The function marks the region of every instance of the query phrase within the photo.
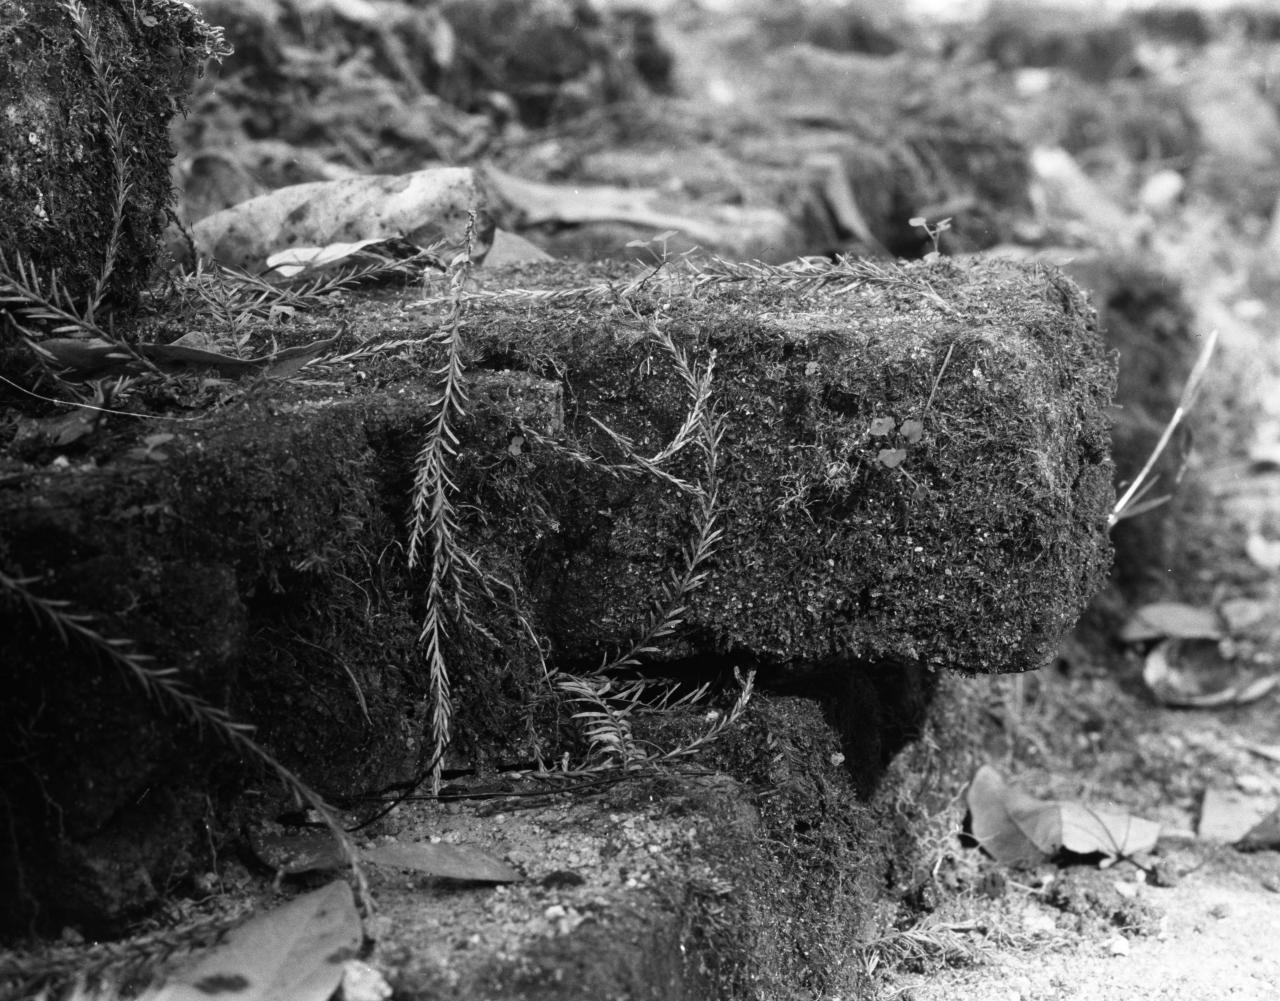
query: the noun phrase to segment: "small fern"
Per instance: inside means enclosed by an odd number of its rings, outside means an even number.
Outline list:
[[[441,381],[437,398],[431,402],[432,417],[425,440],[416,458],[408,548],[409,567],[429,562],[425,615],[419,638],[427,660],[431,700],[432,770],[432,790],[438,792],[445,751],[451,739],[452,699],[445,651],[449,621],[469,620],[466,605],[472,593],[465,578],[467,570],[475,577],[475,560],[458,546],[458,519],[452,496],[457,491],[450,466],[457,456],[458,440],[453,426],[466,412],[461,322],[466,308],[462,293],[472,270],[471,251],[477,214],[472,211],[468,219],[464,251],[451,267],[450,281],[453,294],[449,315],[433,339],[444,351],[443,361],[431,374]]]
[[[674,747],[665,749],[643,745],[633,737],[632,720],[640,716],[668,713],[697,706],[709,694],[710,684],[704,684],[677,696],[680,686],[674,682],[649,679],[619,680],[599,675],[584,677],[561,675],[554,679],[558,691],[579,708],[571,717],[581,722],[588,749],[585,763],[576,772],[621,769],[625,771],[672,761],[696,754],[724,735],[742,716],[750,702],[754,689],[754,671],[744,675],[735,668],[735,678],[739,687],[732,707],[726,712],[715,710],[708,714],[708,726],[702,733]]]
[[[84,306],[82,315],[86,321],[92,322],[96,312],[104,300],[119,252],[128,200],[132,192],[131,167],[124,127],[124,113],[120,107],[118,81],[112,74],[109,59],[103,48],[96,28],[80,0],[62,0],[61,6],[71,17],[75,33],[93,78],[96,102],[108,143],[112,172],[112,192],[111,221],[107,241],[102,250],[102,263],[95,281],[93,290]]]
[[[702,372],[696,371],[683,351],[674,343],[669,333],[654,322],[651,331],[656,341],[669,355],[690,396],[689,414],[670,444],[651,459],[645,459],[628,450],[630,460],[646,471],[694,496],[697,500],[692,537],[684,548],[681,569],[671,574],[651,603],[639,636],[627,649],[602,663],[595,673],[605,674],[637,665],[642,657],[657,652],[657,643],[675,632],[685,619],[687,597],[706,581],[706,567],[723,535],[719,527],[719,450],[724,433],[723,420],[715,411],[710,399],[714,361],[714,351]],[[668,460],[682,450],[689,441],[695,441],[703,456],[703,481],[699,484],[689,484],[660,468],[659,462]],[[626,440],[611,432],[609,437],[616,442]]]

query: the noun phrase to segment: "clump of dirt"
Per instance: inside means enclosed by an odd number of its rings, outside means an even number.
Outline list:
[[[1070,920],[1070,930],[1083,934],[1095,934],[1115,929],[1129,936],[1155,935],[1161,928],[1161,910],[1149,900],[1139,897],[1132,883],[1123,881],[1117,872],[1080,866],[1066,869],[1051,882],[1045,896],[1046,903],[1067,915]]]

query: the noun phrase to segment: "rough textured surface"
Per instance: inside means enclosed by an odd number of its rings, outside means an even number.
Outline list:
[[[670,327],[696,356],[717,352],[717,403],[727,420],[721,471],[725,539],[708,583],[693,596],[686,641],[691,653],[727,655],[801,670],[832,661],[916,659],[933,666],[986,673],[1039,667],[1095,589],[1110,553],[1103,522],[1111,500],[1103,404],[1109,400],[1111,373],[1079,294],[1063,280],[996,265],[988,270],[906,269],[895,280],[823,294],[765,283],[710,292],[670,306]],[[686,522],[688,505],[660,483],[625,492],[587,482],[566,498],[543,492],[558,522],[571,524],[591,509],[590,545],[563,545],[571,529],[545,546],[542,592],[565,598],[549,627],[563,657],[598,657],[600,644],[626,641],[613,625],[637,622],[671,557],[671,527]],[[560,311],[543,326],[515,312],[484,319],[480,338],[516,355],[544,351],[565,368],[580,414],[594,416],[632,437],[641,453],[658,452],[685,410],[678,383],[646,343],[617,343],[617,323],[596,313]],[[913,444],[902,437],[903,422],[923,418],[923,437]],[[892,469],[878,459],[882,450],[902,447],[906,457]],[[885,420],[893,430],[877,435],[876,421]]]
[[[1176,407],[1198,350],[1191,307],[1177,284],[1155,268],[1113,255],[1076,256],[1063,269],[1092,296],[1107,343],[1117,351],[1119,360],[1116,393],[1117,412],[1112,427],[1112,452],[1118,485],[1127,486],[1143,467]],[[1183,480],[1180,468],[1185,459],[1185,448],[1167,450],[1155,468],[1160,493],[1170,492],[1170,502],[1140,517],[1121,521],[1112,532],[1115,554],[1112,580],[1126,597],[1135,602],[1163,596],[1171,575],[1182,579],[1189,575],[1186,511],[1200,503],[1198,486]],[[1192,428],[1203,419],[1192,414],[1188,426]]]
[[[109,254],[116,253],[106,284],[109,304],[131,307],[152,273],[171,195],[169,120],[181,107],[190,83],[202,62],[220,49],[220,40],[189,6],[169,0],[146,0],[128,5],[86,0],[76,13],[60,3],[0,0],[0,110],[6,126],[0,132],[0,244],[11,272],[17,274],[12,253],[20,249],[46,289],[52,288],[52,274],[77,304],[93,295]],[[118,231],[113,222],[120,189],[125,189]]]
[[[878,929],[877,909],[892,857],[910,866],[894,844],[887,808],[858,801],[837,756],[839,745],[814,701],[796,698],[761,698],[733,732],[689,773],[650,777],[565,796],[512,797],[481,804],[430,804],[400,811],[388,830],[401,842],[431,837],[477,846],[508,860],[528,877],[522,883],[494,889],[378,871],[373,883],[386,931],[376,958],[388,968],[398,996],[415,999],[695,999],[713,997],[776,999],[858,995],[861,972],[849,943]],[[675,725],[695,731],[705,723],[696,715]]]
[[[473,299],[462,328],[471,383],[455,469],[460,515],[457,540],[499,584],[470,609],[488,635],[456,624],[447,654],[457,710],[449,766],[481,768],[562,753],[536,635],[558,669],[583,668],[632,643],[690,544],[698,504],[666,479],[639,473],[596,421],[629,436],[637,453],[653,456],[676,436],[689,411],[688,388],[652,335],[656,324],[700,371],[716,353],[709,402],[725,423],[716,463],[716,523],[723,533],[676,631],[640,658],[652,669],[704,678],[734,667],[757,668],[759,684],[840,697],[832,712],[857,789],[869,793],[890,753],[915,733],[929,700],[931,670],[1018,671],[1041,666],[1105,573],[1111,484],[1103,412],[1113,376],[1078,291],[1054,272],[1003,265],[940,265],[877,269],[837,288],[789,288],[787,276],[694,289],[686,276],[652,281],[630,297],[540,299],[510,290],[520,283],[564,290],[622,278],[618,273],[546,266],[485,279],[495,297]],[[61,448],[22,435],[0,497],[0,556],[9,575],[36,579],[35,592],[93,614],[104,636],[130,638],[211,700],[256,723],[266,746],[331,796],[342,797],[401,779],[421,765],[427,683],[418,637],[425,581],[402,560],[406,502],[435,391],[421,376],[437,367],[439,310],[404,311],[404,294],[384,291],[351,307],[351,336],[364,343],[416,339],[416,345],[366,354],[358,375],[337,367],[296,383],[266,383],[210,416],[158,426],[175,435],[159,449],[139,447],[158,423],[127,424],[80,442],[74,463],[49,465]],[[54,900],[62,920],[111,921],[135,883],[161,890],[209,861],[201,827],[220,813],[171,802],[160,790],[236,791],[242,773],[224,757],[191,753],[198,736],[131,692],[128,679],[24,616],[0,640],[0,659],[16,667],[3,712],[5,753],[28,763],[3,775],[13,837],[3,843],[19,921]],[[704,453],[694,441],[673,457],[668,472],[710,490]]]

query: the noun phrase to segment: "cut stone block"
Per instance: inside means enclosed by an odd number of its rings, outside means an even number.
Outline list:
[[[1112,485],[1105,416],[1114,374],[1079,290],[1053,270],[1004,264],[884,266],[856,263],[766,270],[726,266],[701,276],[658,273],[622,294],[631,272],[535,264],[481,276],[459,327],[469,389],[451,473],[458,524],[453,542],[486,576],[473,579],[469,614],[483,629],[453,621],[447,658],[456,707],[449,767],[482,766],[556,753],[545,670],[588,670],[636,645],[640,668],[700,679],[731,668],[756,669],[758,685],[842,700],[834,717],[855,784],[866,792],[929,701],[931,671],[1016,672],[1044,665],[1106,573]],[[0,495],[1,569],[43,598],[70,601],[105,637],[129,639],[203,695],[259,727],[258,739],[327,795],[341,797],[402,780],[422,767],[429,702],[426,666],[418,641],[427,574],[406,567],[402,549],[415,460],[433,418],[445,302],[406,311],[405,293],[385,291],[354,301],[344,317],[361,352],[313,379],[262,382],[230,405],[194,420],[113,422],[68,450],[34,432],[4,458],[8,486]],[[129,678],[74,639],[69,645],[0,588],[15,627],[0,634],[0,658],[12,675],[0,715],[0,752],[31,764],[0,776],[8,802],[21,804],[0,872],[23,874],[18,920],[111,921],[128,879],[157,889],[204,863],[190,846],[191,794],[238,787],[236,762],[137,693]],[[714,469],[709,465],[707,427],[717,429]],[[143,439],[161,431],[174,436],[156,448]],[[688,568],[700,535],[706,557]]]

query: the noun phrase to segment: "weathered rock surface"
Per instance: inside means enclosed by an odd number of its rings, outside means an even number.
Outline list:
[[[648,669],[702,679],[734,667],[757,669],[759,684],[829,698],[852,781],[867,793],[891,752],[919,729],[937,671],[1023,671],[1042,665],[1100,582],[1109,556],[1105,522],[1112,496],[1105,416],[1113,374],[1079,290],[1049,269],[940,264],[724,274],[718,283],[660,274],[623,297],[624,275],[559,265],[510,270],[484,279],[460,325],[470,398],[457,425],[457,543],[486,575],[467,612],[484,630],[454,622],[448,659],[456,707],[450,767],[487,767],[560,754],[542,660],[561,670],[587,669],[641,639],[648,616],[679,618],[675,629],[638,658]],[[5,574],[96,619],[103,636],[131,639],[207,698],[260,726],[260,739],[284,762],[339,801],[404,778],[422,766],[428,683],[418,639],[426,581],[405,565],[402,548],[414,459],[432,418],[445,305],[407,311],[403,292],[363,297],[345,313],[357,354],[310,369],[294,381],[265,381],[203,417],[110,424],[65,463],[37,433],[7,458],[0,500],[0,556]],[[7,593],[0,657],[13,677],[2,711],[3,753],[28,764],[0,778],[14,836],[3,843],[11,922],[109,923],[215,860],[202,854],[231,835],[221,803],[243,784],[237,763],[137,694],[127,677],[73,637],[68,645]],[[688,573],[689,549],[719,531],[686,594],[669,582]],[[664,455],[659,476],[636,459]],[[710,465],[706,428],[721,429]],[[159,446],[142,441],[160,430],[174,436]],[[687,361],[683,377],[662,338]]]
[[[43,294],[64,306],[64,293],[75,303],[131,307],[151,278],[171,197],[169,121],[185,100],[189,84],[206,59],[225,52],[221,38],[187,4],[168,0],[145,0],[125,5],[89,0],[79,4],[0,2],[0,102],[6,126],[0,132],[0,244],[5,256],[0,272],[25,281],[33,270]],[[23,270],[14,255],[21,251]]]
[[[392,828],[398,841],[437,837],[483,848],[514,863],[529,878],[495,890],[410,878],[392,870],[372,873],[384,931],[374,961],[385,969],[398,997],[409,999],[653,999],[864,997],[866,973],[857,955],[858,945],[888,932],[885,890],[910,891],[922,861],[906,833],[932,805],[923,800],[863,802],[839,763],[840,743],[816,704],[807,698],[762,698],[755,702],[731,734],[698,761],[710,774],[675,774],[594,788],[563,796],[538,796],[467,804],[429,804],[401,812]],[[958,780],[968,757],[953,737],[912,764]],[[696,712],[680,725],[693,730],[705,725]]]

